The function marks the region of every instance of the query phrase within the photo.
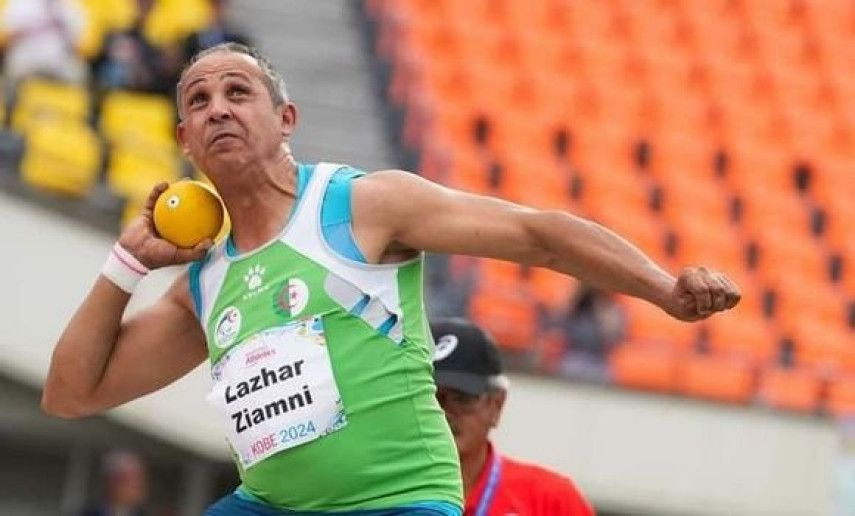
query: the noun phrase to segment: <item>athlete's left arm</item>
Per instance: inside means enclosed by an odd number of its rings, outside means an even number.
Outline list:
[[[548,268],[573,276],[593,286],[638,297],[652,302],[673,316],[686,321],[702,319],[716,312],[731,308],[739,302],[740,294],[735,284],[723,274],[703,267],[688,267],[676,278],[661,268],[636,247],[605,227],[565,212],[538,210],[497,199],[449,189],[407,172],[390,170],[373,173],[354,183],[353,194],[354,233],[368,261],[378,261],[391,249],[410,249],[488,257]]]

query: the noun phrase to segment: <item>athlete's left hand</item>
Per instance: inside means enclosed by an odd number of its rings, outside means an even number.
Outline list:
[[[684,321],[695,321],[707,318],[713,314],[733,308],[741,299],[741,293],[737,285],[724,274],[702,267],[688,267],[681,272],[672,291],[665,309],[672,316]]]

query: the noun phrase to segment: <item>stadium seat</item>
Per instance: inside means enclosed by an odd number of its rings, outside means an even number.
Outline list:
[[[85,122],[89,116],[91,105],[89,94],[87,90],[80,86],[40,79],[28,79],[18,86],[16,94],[17,98],[11,116],[11,128],[16,132],[25,136],[31,129],[42,121],[58,119],[81,123]]]
[[[485,193],[491,191],[488,176],[488,163],[486,163],[483,155],[467,148],[456,148],[451,152],[438,149],[438,155],[432,169],[423,169],[423,173],[428,172],[428,177],[442,184],[465,191],[477,193]]]
[[[803,317],[792,323],[792,333],[796,340],[796,357],[799,363],[815,368],[821,374],[826,375],[843,372],[850,372],[855,373],[855,337],[850,329],[845,328],[843,324],[833,325],[807,317]]]
[[[589,217],[620,235],[631,242],[644,252],[661,263],[669,261],[665,247],[665,226],[644,209],[629,208],[621,211],[610,209],[613,205],[602,203],[587,211]]]
[[[855,416],[855,376],[849,375],[842,375],[832,379],[829,383],[826,407],[827,412],[836,417],[850,417]]]
[[[628,321],[627,334],[628,340],[644,344],[655,344],[668,346],[673,349],[684,350],[689,348],[697,341],[699,326],[679,321],[667,314],[659,308],[641,300],[629,298],[621,298],[621,305],[626,312]]]
[[[691,396],[713,400],[734,403],[747,403],[752,397],[755,387],[754,374],[748,362],[737,358],[706,355],[692,355],[683,358],[678,369],[677,387],[679,392]]]
[[[712,178],[712,174],[704,170],[695,170],[689,167],[684,167],[680,173],[672,175],[668,173],[663,179],[664,198],[662,203],[664,216],[674,222],[683,221],[687,225],[702,219],[706,224],[727,224],[729,216],[727,199]]]
[[[120,91],[112,91],[105,98],[102,105],[99,126],[101,131],[110,143],[147,142],[155,142],[174,145],[175,138],[174,134],[176,118],[175,111],[171,100],[163,96]]]
[[[731,226],[721,222],[713,222],[717,219],[694,218],[690,217],[673,219],[673,227],[677,232],[677,260],[682,266],[704,264],[709,267],[729,271],[739,272],[745,265],[745,242],[741,234]],[[698,223],[708,219],[708,223]]]
[[[672,349],[628,342],[621,345],[613,351],[609,357],[610,372],[614,381],[619,385],[632,388],[665,392],[672,392],[676,390],[676,382],[679,357]]]
[[[546,308],[555,312],[559,312],[563,310],[567,310],[571,297],[577,284],[576,280],[567,275],[543,268],[535,267],[530,269],[528,276],[528,282],[535,298]]]
[[[774,281],[780,278],[790,275],[800,276],[803,280],[812,283],[820,283],[827,280],[827,259],[823,249],[816,244],[805,228],[772,224],[761,232],[754,232],[753,237],[759,244],[759,261],[764,275]],[[807,227],[807,222],[802,223]]]
[[[709,341],[711,351],[721,356],[727,356],[745,359],[755,364],[770,362],[775,356],[775,339],[766,321],[758,316],[748,312],[740,313],[738,308],[737,311],[714,317],[707,321],[705,326]]]
[[[85,12],[85,24],[83,32],[78,41],[78,47],[83,55],[90,59],[95,58],[102,50],[105,36],[112,31],[128,29],[132,24],[137,10],[134,0],[80,0],[81,6]]]
[[[822,279],[813,281],[809,278],[796,273],[791,275],[784,275],[774,278],[774,283],[770,285],[780,297],[776,310],[779,320],[783,323],[794,322],[802,318],[810,318],[829,325],[842,325],[845,319],[844,308],[844,299],[842,293],[829,282]]]
[[[770,367],[762,370],[758,392],[759,401],[769,407],[807,413],[814,413],[819,407],[820,394],[822,383],[814,371],[806,368],[789,369],[777,367]]]
[[[502,179],[499,190],[501,196],[512,201],[544,209],[561,209],[566,211],[570,209],[570,183],[569,178],[559,175],[555,162],[540,155],[533,156],[526,153],[504,153],[497,156],[503,168]],[[532,189],[532,184],[536,177],[537,187]]]
[[[536,344],[538,322],[533,300],[522,287],[511,290],[498,289],[482,284],[477,289],[473,295],[469,307],[469,316],[478,324],[483,325],[497,340],[500,346],[510,351],[524,351],[531,350]]]
[[[36,188],[76,197],[85,197],[97,181],[101,162],[101,151],[99,141],[93,130],[85,124],[58,120],[56,121],[39,121],[27,135],[26,146],[21,165],[21,177],[25,183]]]
[[[613,211],[615,206],[621,206],[623,210],[628,210],[635,213],[642,213],[648,210],[649,196],[645,183],[621,171],[610,171],[606,169],[592,171],[580,171],[580,176],[582,183],[582,203],[588,212],[608,216],[602,212]]]
[[[146,22],[145,31],[146,37],[156,45],[165,46],[179,44],[183,38],[204,27],[210,19],[211,11],[209,2],[202,0],[158,0],[155,5]]]
[[[114,146],[109,155],[107,175],[107,184],[111,191],[117,195],[133,201],[145,199],[155,184],[164,181],[171,182],[181,178],[181,167],[179,159],[172,148],[168,146],[160,147],[134,144],[123,146]]]
[[[481,259],[478,261],[479,267],[478,280],[480,284],[485,285],[487,288],[499,290],[512,290],[516,289],[520,286],[522,279],[522,273],[521,266],[515,263],[505,261],[488,259]]]

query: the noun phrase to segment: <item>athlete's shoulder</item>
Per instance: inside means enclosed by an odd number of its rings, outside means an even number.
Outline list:
[[[397,204],[411,206],[413,202],[417,202],[420,197],[433,196],[436,192],[437,185],[415,173],[396,169],[383,169],[365,173],[360,180],[354,183],[354,191],[357,195],[374,198],[382,204]]]
[[[561,507],[566,508],[570,514],[585,516],[594,514],[592,508],[573,481],[568,477],[538,465],[503,457],[503,474],[509,484],[527,492],[530,497],[536,499],[538,506]]]

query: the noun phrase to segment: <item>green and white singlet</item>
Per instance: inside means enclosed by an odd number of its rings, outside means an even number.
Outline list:
[[[205,260],[191,266],[190,283],[199,318],[206,334],[213,384],[208,400],[220,411],[242,482],[240,492],[279,508],[302,511],[340,511],[390,508],[423,502],[445,502],[462,507],[462,491],[456,447],[441,409],[436,401],[431,362],[433,347],[423,301],[423,258],[397,264],[371,265],[345,257],[331,247],[321,227],[321,211],[331,179],[341,164],[300,165],[301,180],[305,186],[285,227],[276,239],[247,254],[234,256],[226,242],[214,248]]]

